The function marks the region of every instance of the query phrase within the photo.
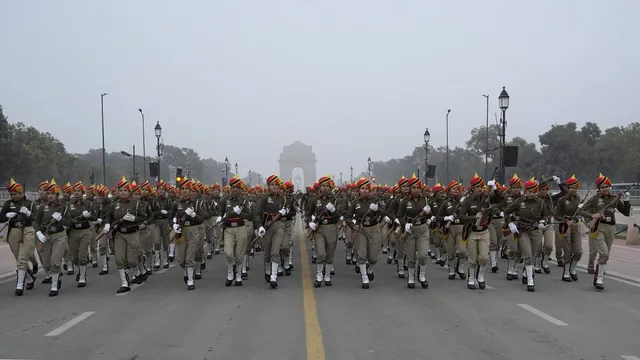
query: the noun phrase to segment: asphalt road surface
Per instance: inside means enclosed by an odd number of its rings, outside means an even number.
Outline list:
[[[41,273],[34,289],[21,297],[13,296],[14,280],[5,278],[0,284],[0,359],[66,360],[73,359],[108,360],[157,359],[180,360],[278,360],[330,360],[499,359],[614,359],[637,360],[640,355],[640,282],[605,279],[605,291],[599,292],[591,288],[592,277],[581,271],[578,283],[562,283],[559,268],[554,266],[550,275],[537,275],[536,293],[528,293],[520,281],[506,281],[503,262],[499,274],[487,274],[487,289],[470,291],[463,280],[448,280],[446,269],[430,264],[428,271],[429,289],[407,289],[405,280],[396,278],[394,265],[386,265],[382,253],[370,290],[361,290],[359,276],[344,261],[344,245],[339,245],[333,286],[313,289],[308,255],[301,259],[298,251],[293,275],[279,278],[278,290],[270,289],[262,274],[261,253],[257,254],[248,278],[242,287],[224,287],[226,268],[221,254],[209,260],[195,291],[187,291],[180,270],[174,267],[151,276],[146,283],[121,296],[115,295],[119,282],[116,272],[98,277],[98,269],[90,269],[87,288],[77,288],[72,277],[66,275],[59,297],[48,298],[48,285],[40,285]],[[296,250],[310,251],[308,244],[296,242]],[[298,223],[296,240],[300,239],[300,227]]]

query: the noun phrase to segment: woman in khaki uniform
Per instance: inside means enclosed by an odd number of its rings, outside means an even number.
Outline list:
[[[7,241],[16,260],[17,266],[17,282],[15,294],[22,297],[26,283],[26,290],[33,290],[35,278],[28,267],[30,257],[33,256],[35,248],[35,232],[33,226],[33,218],[35,214],[31,210],[36,208],[32,202],[24,197],[24,188],[12,178],[7,188],[11,198],[5,202],[0,213],[0,223],[9,222],[8,226]]]
[[[72,226],[68,212],[65,212],[59,200],[59,196],[61,192],[60,186],[52,179],[45,190],[46,196],[46,202],[40,206],[34,220],[34,226],[39,245],[37,246],[41,255],[42,263],[45,270],[47,283],[51,283],[49,297],[57,296],[59,291],[62,286],[62,258],[67,247],[68,238],[66,228]]]

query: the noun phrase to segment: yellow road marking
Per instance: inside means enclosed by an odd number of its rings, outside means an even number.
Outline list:
[[[295,221],[298,225],[300,242],[300,249],[302,276],[303,294],[303,307],[305,320],[306,340],[307,360],[326,360],[325,352],[321,330],[318,317],[317,307],[312,280],[305,236],[301,221]]]

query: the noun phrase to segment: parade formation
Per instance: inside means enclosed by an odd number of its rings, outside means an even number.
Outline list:
[[[267,177],[265,186],[249,187],[237,177],[230,180],[228,186],[208,185],[181,177],[173,187],[160,180],[155,184],[130,182],[124,177],[112,188],[102,185],[85,185],[81,182],[60,186],[54,179],[39,183],[37,201],[25,199],[23,186],[12,178],[7,187],[11,197],[2,207],[0,219],[8,228],[7,241],[16,261],[16,295],[21,296],[35,287],[39,258],[44,274],[43,284],[50,284],[49,296],[58,296],[63,284],[63,275],[75,276],[76,287],[85,287],[89,281],[87,267],[100,267],[99,275],[110,273],[112,263],[119,275],[118,293],[129,292],[132,284],[146,282],[150,275],[176,261],[183,272],[183,280],[188,290],[194,290],[208,259],[223,251],[227,267],[225,286],[241,286],[250,273],[252,255],[262,250],[264,278],[271,288],[278,288],[279,276],[289,276],[293,270],[294,228],[296,219],[302,219],[306,237],[312,248],[311,260],[315,267],[314,287],[331,286],[338,240],[346,243],[344,258],[359,275],[362,289],[369,289],[381,251],[388,264],[395,264],[398,278],[406,280],[407,288],[428,288],[428,261],[448,269],[448,279],[464,279],[469,290],[486,289],[486,268],[497,274],[499,257],[507,258],[506,281],[521,279],[529,292],[535,291],[535,274],[551,274],[550,257],[554,249],[562,280],[566,282],[578,281],[577,265],[583,254],[579,223],[584,222],[589,232],[588,273],[593,274],[592,287],[604,291],[605,270],[615,235],[615,212],[630,216],[630,194],[625,191],[615,196],[610,193],[611,180],[601,173],[595,180],[596,194],[582,199],[577,194],[581,182],[574,176],[563,181],[557,177],[523,180],[515,174],[506,184],[483,179],[476,174],[466,186],[454,180],[444,186],[437,184],[431,188],[414,175],[408,178],[403,175],[393,187],[377,185],[364,178],[337,188],[331,177],[324,176],[304,191],[295,191],[293,184],[274,175]],[[551,194],[551,183],[560,190]]]

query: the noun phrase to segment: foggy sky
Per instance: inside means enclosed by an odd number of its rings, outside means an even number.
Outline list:
[[[154,124],[161,122],[165,143],[193,148],[202,156],[239,163],[241,175],[251,170],[267,174],[279,171],[277,160],[283,146],[298,140],[312,146],[318,158],[317,175],[343,173],[346,179],[351,165],[356,173],[366,170],[368,156],[375,161],[406,156],[421,143],[425,127],[429,127],[434,147],[445,145],[445,113],[450,107],[450,146],[464,145],[472,128],[485,124],[486,101],[482,94],[490,94],[490,122],[499,109],[497,97],[504,85],[512,98],[507,114],[507,139],[517,135],[537,143],[537,136],[556,123],[592,121],[606,128],[639,121],[633,101],[640,89],[637,16],[640,12],[639,0],[593,1],[357,1],[238,1],[58,1],[3,1],[0,5],[0,102],[11,122],[21,121],[53,134],[73,153],[101,147],[100,116],[100,93],[105,92],[106,151],[128,150],[134,143],[139,154],[142,147],[142,127],[138,107],[146,113],[146,155],[155,154]]]

